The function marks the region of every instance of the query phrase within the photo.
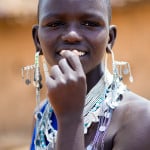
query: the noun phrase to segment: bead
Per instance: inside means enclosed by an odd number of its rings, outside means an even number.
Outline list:
[[[25,80],[26,85],[32,84],[30,83],[32,82],[28,79]]]
[[[133,80],[133,76],[130,76],[129,79],[129,80],[132,84]]]
[[[40,140],[38,138],[35,143],[36,146],[40,146]]]
[[[84,126],[87,127],[88,125],[88,123],[85,123]]]
[[[107,119],[110,118],[111,113],[109,112],[104,114],[106,115],[105,116]]]
[[[116,86],[115,85],[113,82],[112,86],[112,90],[114,90]]]
[[[40,112],[36,112],[35,115],[35,119],[40,120],[42,119],[43,114]]]
[[[85,149],[88,150],[92,150],[92,145],[90,145]]]
[[[122,81],[123,79],[122,75],[121,77],[120,75],[119,80]]]
[[[48,133],[51,133],[52,131],[52,129],[48,129]]]
[[[100,126],[99,131],[104,132],[106,130],[106,126],[102,125],[104,126]]]
[[[120,94],[117,99],[117,101],[120,100],[120,102],[123,98],[123,96],[124,95]]]
[[[126,75],[129,73],[129,69],[127,68],[126,67],[123,71],[123,74]]]

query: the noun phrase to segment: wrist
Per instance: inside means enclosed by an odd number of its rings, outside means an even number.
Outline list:
[[[74,125],[83,124],[83,116],[79,115],[80,116],[74,115],[75,116],[71,115],[69,116],[61,117],[57,118],[58,124],[58,125],[62,125],[66,126],[69,125],[67,126],[71,125]]]
[[[64,118],[59,120],[58,125],[58,130],[56,147],[61,149],[67,149],[69,148],[70,150],[70,147],[74,147],[75,148],[71,150],[78,149],[83,150],[84,148],[84,133],[83,118],[81,117],[78,118],[72,118],[68,119],[70,118],[64,119]],[[68,144],[65,144],[66,143]]]

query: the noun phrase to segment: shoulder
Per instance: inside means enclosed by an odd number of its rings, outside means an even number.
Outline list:
[[[123,101],[122,102],[120,106],[122,110],[123,111],[124,111],[125,118],[126,117],[130,117],[128,118],[135,117],[136,119],[136,116],[139,120],[139,117],[143,117],[145,116],[146,118],[147,114],[149,117],[150,115],[150,100],[146,99],[145,98],[138,95],[132,92],[126,92],[124,95]],[[149,118],[150,121],[150,116]]]
[[[136,124],[136,121],[141,122],[141,120],[145,122],[150,122],[150,100],[146,99],[145,98],[138,95],[132,92],[129,91],[127,92],[123,95],[123,99],[116,111],[116,113],[117,113],[121,114],[119,116],[121,120],[121,121],[123,124],[127,124],[133,122],[133,123],[135,122]]]
[[[119,128],[116,135],[115,139],[116,145],[115,145],[118,149],[120,146],[121,150],[127,150],[125,149],[131,150],[135,149],[137,150],[141,150],[141,149],[145,150],[149,150],[150,149],[150,145],[149,141],[150,137],[150,101],[146,99],[131,92],[127,92],[124,96],[124,98],[122,102],[116,112],[121,114],[119,120],[120,120],[119,124]]]
[[[121,106],[123,108],[121,108],[123,112],[123,119],[122,121],[124,126],[130,127],[133,128],[133,131],[137,129],[138,130],[140,130],[137,132],[144,132],[149,131],[149,137],[150,135],[150,102],[149,100],[142,97],[136,94],[131,92],[127,92],[124,97],[124,100]],[[134,129],[133,127],[134,125]]]

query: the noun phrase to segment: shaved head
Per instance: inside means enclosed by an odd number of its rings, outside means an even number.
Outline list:
[[[112,14],[111,6],[110,1],[111,0],[98,0],[96,1],[101,1],[103,3],[104,7],[107,7],[108,14],[109,24],[111,22]],[[39,21],[40,14],[42,2],[46,0],[39,0],[38,4],[37,17],[38,23]],[[86,0],[86,1],[87,1],[88,0]],[[92,1],[93,0],[91,0],[91,1]]]

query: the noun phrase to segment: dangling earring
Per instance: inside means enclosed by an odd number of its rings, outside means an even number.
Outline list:
[[[40,72],[40,68],[39,61],[40,53],[38,50],[35,55],[35,63],[32,65],[27,66],[22,68],[21,71],[22,69],[22,78],[25,79],[25,83],[28,85],[30,85],[32,82],[35,87],[36,89],[36,106],[39,110],[40,108],[39,109],[40,101],[40,89],[42,88],[42,84],[41,82],[42,78]],[[33,78],[32,80],[32,75],[33,77]],[[31,74],[35,74],[33,75]]]
[[[36,89],[36,104],[39,110],[40,108],[39,109],[40,102],[40,90],[42,87],[41,81],[42,79],[40,72],[40,66],[39,61],[40,57],[39,59],[40,55],[40,52],[38,52],[40,51],[36,52],[35,57],[35,62],[34,77],[34,82],[33,82]]]
[[[22,70],[22,79],[24,79],[26,84],[26,85],[30,85],[32,82],[33,84],[36,89],[36,106],[37,110],[35,116],[36,119],[39,120],[42,118],[40,111],[40,101],[41,103],[40,96],[40,90],[42,87],[42,82],[41,84],[42,78],[40,71],[40,53],[38,50],[35,54],[35,63],[33,65],[25,66],[27,67],[22,67],[21,72]],[[43,55],[42,54],[42,59],[43,67],[45,78],[49,77],[49,73],[47,64],[45,59]]]
[[[121,102],[122,96],[123,95],[118,95],[117,89],[119,89],[119,87],[122,87],[122,89],[126,89],[126,87],[123,83],[122,85],[123,75],[124,74],[129,74],[129,81],[132,82],[133,82],[133,77],[131,73],[131,69],[129,63],[124,61],[115,61],[115,59],[113,51],[109,48],[109,52],[107,48],[107,51],[111,54],[112,62],[112,83],[110,88],[111,94],[111,98],[107,103],[112,109],[116,108],[119,104],[120,100]],[[106,62],[105,63],[106,65]]]
[[[131,68],[129,63],[124,61],[115,61],[114,54],[112,50],[110,50],[112,58],[112,67],[113,75],[113,79],[117,81],[117,80],[122,81],[123,79],[123,73],[125,75],[129,74],[129,81],[132,82],[133,82],[133,77],[131,72]]]
[[[31,80],[32,80],[31,76],[32,72],[31,74],[32,70],[34,70],[35,66],[34,65],[30,65],[30,66],[23,67],[21,70],[22,74],[22,79],[26,80],[25,81],[25,82],[26,85],[30,85],[31,84]],[[26,72],[26,73],[25,74],[25,72]]]

